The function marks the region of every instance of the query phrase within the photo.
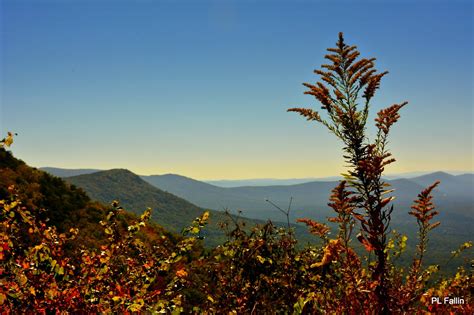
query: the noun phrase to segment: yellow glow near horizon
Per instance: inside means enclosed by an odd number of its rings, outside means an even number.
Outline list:
[[[142,166],[127,167],[118,165],[98,165],[95,167],[91,167],[84,165],[77,166],[65,165],[53,165],[53,167],[68,168],[94,168],[106,170],[116,168],[125,168],[139,175],[153,175],[176,174],[199,180],[236,180],[266,178],[279,179],[306,178],[319,178],[337,176],[348,171],[339,160],[322,162],[300,161],[296,163],[282,163],[278,161],[263,163],[257,163],[245,162],[240,164],[220,162],[210,164],[206,163],[200,163],[180,165],[176,164],[161,168]],[[396,163],[386,169],[385,174],[389,175],[394,174],[400,174],[414,172],[433,172],[437,171],[456,172],[474,172],[474,169],[469,158],[461,158],[457,161],[453,161],[451,165],[437,163],[440,161],[426,161],[422,164],[415,160],[407,161],[407,163],[401,164]]]

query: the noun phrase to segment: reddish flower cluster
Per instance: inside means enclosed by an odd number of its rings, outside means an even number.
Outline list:
[[[330,198],[331,202],[327,204],[339,215],[337,218],[332,218],[328,220],[331,222],[342,222],[344,216],[351,216],[356,208],[356,202],[360,199],[357,195],[356,197],[353,192],[347,190],[347,181],[341,181],[338,186],[333,189]]]
[[[321,121],[321,117],[320,117],[318,112],[311,110],[313,109],[297,108],[292,108],[287,111],[292,112],[296,112],[300,113],[300,115],[304,116],[309,121]]]
[[[431,194],[432,190],[438,186],[440,182],[437,181],[424,190],[418,195],[418,199],[414,201],[416,202],[411,208],[413,209],[408,213],[417,218],[417,220],[421,225],[425,226],[430,230],[441,224],[438,222],[428,225],[430,220],[440,212],[434,210],[435,208],[432,202],[433,197]]]
[[[318,236],[322,238],[324,238],[330,230],[329,228],[326,224],[322,223],[306,218],[300,218],[302,219],[297,219],[297,222],[305,223],[309,228],[311,233]]]
[[[379,116],[374,120],[376,121],[376,125],[384,134],[388,134],[390,127],[396,122],[397,122],[400,117],[399,113],[398,113],[401,108],[405,106],[409,102],[404,102],[400,104],[395,104],[378,112],[377,116]]]

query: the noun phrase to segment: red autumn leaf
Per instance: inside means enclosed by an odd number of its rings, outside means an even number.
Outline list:
[[[360,232],[357,236],[357,239],[360,241],[367,251],[370,251],[368,252],[375,250],[375,247],[365,238],[363,236]]]

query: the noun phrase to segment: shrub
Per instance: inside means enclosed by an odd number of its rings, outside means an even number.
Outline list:
[[[388,184],[382,178],[385,167],[395,161],[388,149],[388,136],[393,125],[400,117],[399,112],[408,102],[395,104],[378,112],[375,120],[376,134],[374,141],[370,141],[366,134],[366,128],[370,103],[380,85],[381,80],[388,72],[378,72],[375,68],[375,58],[359,58],[360,54],[355,46],[346,45],[341,32],[335,48],[329,48],[325,58],[330,62],[314,72],[320,76],[322,81],[315,84],[304,83],[309,90],[304,93],[314,96],[327,114],[327,119],[322,118],[318,112],[308,108],[292,108],[287,111],[297,112],[308,120],[324,124],[344,145],[344,157],[349,169],[340,185],[334,189],[330,205],[339,216],[329,221],[340,223],[338,239],[326,240],[325,255],[320,265],[336,265],[333,276],[337,276],[336,282],[330,285],[329,291],[336,290],[331,297],[338,300],[338,306],[326,301],[323,295],[311,292],[308,296],[318,310],[342,312],[359,312],[369,310],[382,314],[403,310],[406,311],[421,310],[420,297],[425,288],[425,284],[433,268],[422,270],[422,261],[428,239],[428,232],[439,225],[439,222],[431,223],[431,219],[437,214],[431,201],[431,192],[438,183],[433,184],[421,193],[415,203],[410,214],[416,217],[419,228],[419,241],[417,256],[413,262],[413,266],[405,281],[400,280],[400,274],[404,273],[390,262],[389,251],[389,233],[391,214],[394,209],[392,202],[394,198]],[[357,238],[369,254],[374,253],[375,261],[368,264],[367,268],[362,268],[360,260],[349,247],[351,234],[356,220],[360,229]],[[320,237],[324,234],[320,223],[305,221]],[[326,304],[326,309],[320,307]]]

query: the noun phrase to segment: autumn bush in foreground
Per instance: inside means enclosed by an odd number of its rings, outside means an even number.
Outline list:
[[[375,59],[360,58],[356,46],[348,46],[345,41],[341,32],[335,48],[329,48],[325,57],[330,63],[322,65],[322,70],[315,70],[323,82],[313,84],[304,83],[309,90],[305,93],[313,96],[320,103],[328,118],[324,120],[317,111],[305,108],[292,108],[288,111],[297,112],[308,120],[321,123],[343,143],[344,157],[349,169],[340,185],[333,191],[331,207],[337,212],[338,217],[332,220],[339,223],[339,238],[329,241],[325,248],[325,254],[332,257],[323,262],[334,261],[333,256],[337,257],[338,268],[336,273],[341,277],[339,285],[342,302],[337,311],[358,311],[369,308],[379,313],[386,313],[403,310],[412,311],[421,307],[419,303],[428,272],[422,269],[422,261],[428,239],[428,232],[440,224],[431,220],[438,214],[431,203],[431,192],[438,183],[433,184],[419,195],[410,214],[416,217],[419,227],[419,239],[418,252],[411,269],[405,279],[394,279],[404,273],[390,262],[389,249],[389,232],[391,215],[394,210],[392,190],[382,177],[385,167],[395,161],[388,149],[388,140],[391,128],[400,117],[399,111],[408,103],[395,104],[379,111],[375,119],[376,135],[374,140],[368,140],[366,129],[370,103],[380,85],[382,79],[388,72],[377,73],[374,63]],[[376,259],[365,268],[361,268],[359,259],[348,246],[350,239],[346,236],[351,234],[356,221],[360,231],[357,237],[369,254],[373,253]],[[351,306],[348,301],[369,301],[369,307],[355,303]],[[311,226],[316,226],[316,222],[306,222]],[[317,296],[314,301],[321,303]]]
[[[73,228],[67,233],[58,233],[55,227],[49,226],[35,218],[35,214],[25,208],[15,195],[15,189],[12,185],[10,189],[12,195],[11,200],[0,200],[1,211],[0,292],[0,304],[4,312],[31,311],[39,312],[64,311],[71,312],[84,311],[98,313],[148,311],[181,312],[182,308],[182,291],[187,273],[186,268],[194,248],[196,237],[190,236],[175,244],[167,239],[162,239],[151,247],[141,241],[137,234],[146,224],[150,215],[150,210],[146,211],[135,224],[129,225],[126,231],[120,230],[117,224],[121,209],[115,201],[105,221],[101,221],[107,238],[99,250],[85,248],[80,250],[80,256],[67,257],[63,249],[67,241],[73,241],[79,231]],[[206,221],[207,212],[201,218],[197,218],[189,230],[190,235],[197,234]]]
[[[27,200],[17,187],[10,185],[0,201],[0,306],[3,313],[14,313],[19,311],[43,313],[64,312],[109,313],[189,313],[262,314],[289,313],[322,314],[457,313],[472,314],[472,271],[460,267],[452,278],[434,279],[439,266],[427,266],[423,264],[430,231],[439,225],[431,193],[439,183],[434,183],[420,193],[409,211],[418,226],[418,244],[415,256],[408,268],[396,263],[406,247],[407,237],[390,230],[391,213],[398,210],[392,204],[393,192],[382,177],[385,167],[395,161],[388,150],[388,136],[406,101],[379,111],[375,120],[376,135],[374,140],[367,139],[366,130],[370,103],[386,72],[377,73],[373,59],[361,59],[355,46],[347,46],[341,33],[336,47],[328,49],[328,63],[316,72],[323,82],[304,85],[322,106],[327,118],[312,109],[294,108],[288,110],[301,114],[308,120],[323,124],[342,141],[348,172],[332,191],[328,206],[335,212],[328,222],[338,227],[336,233],[330,233],[330,224],[301,218],[321,244],[299,249],[291,227],[280,228],[271,223],[249,228],[236,221],[232,224],[226,223],[227,241],[211,250],[200,248],[200,232],[209,218],[206,212],[183,231],[185,237],[173,238],[168,234],[158,233],[153,239],[140,237],[143,230],[147,228],[151,212],[147,209],[142,216],[131,221],[123,221],[124,211],[115,201],[99,222],[103,237],[99,245],[90,247],[84,242],[70,249],[67,245],[84,239],[80,230],[72,227],[67,231],[60,231],[46,219],[42,209]],[[464,300],[463,305],[432,304],[431,297],[458,297]],[[468,241],[452,254],[457,257],[473,245]],[[5,148],[13,142],[10,133],[0,144]],[[355,241],[361,245],[364,253],[357,253]],[[81,193],[68,191],[73,195]]]

